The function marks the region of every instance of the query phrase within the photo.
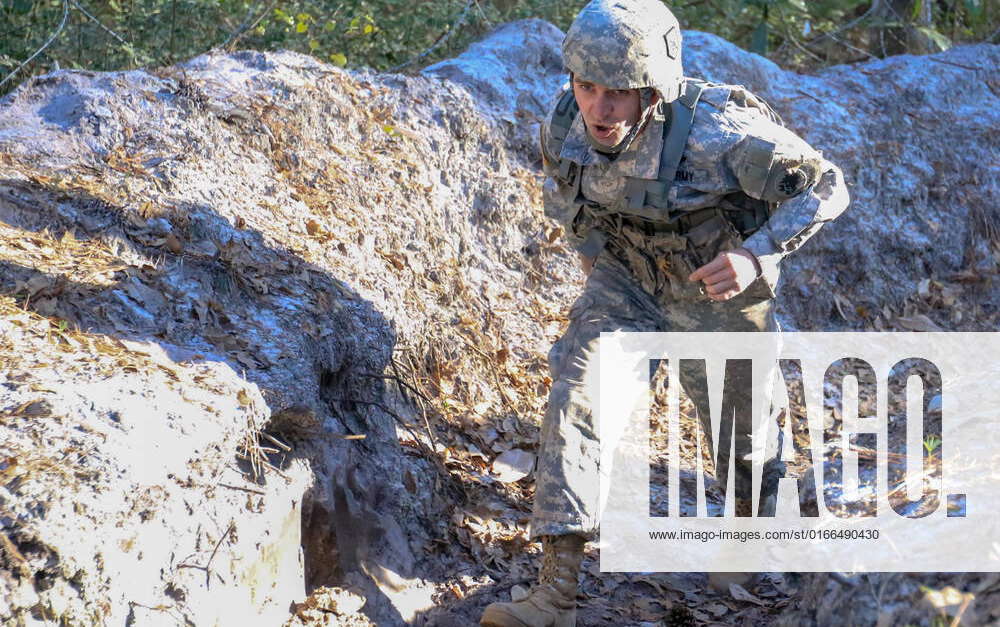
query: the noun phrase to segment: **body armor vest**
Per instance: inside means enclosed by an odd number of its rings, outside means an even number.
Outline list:
[[[652,231],[672,231],[683,234],[712,215],[722,214],[745,239],[767,221],[777,204],[756,199],[742,192],[735,192],[721,199],[718,207],[695,210],[673,210],[668,197],[668,191],[675,180],[701,94],[707,83],[690,79],[685,82],[682,96],[669,104],[669,122],[663,125],[664,135],[657,180],[627,178],[622,198],[614,212],[583,197],[580,188],[583,167],[571,160],[557,156],[557,178],[573,190],[577,201],[596,215],[615,213],[625,219],[644,224]],[[570,88],[561,96],[552,118],[548,143],[552,155],[559,155],[566,137],[579,111],[579,107]],[[765,145],[757,154],[751,154],[746,167],[754,170],[762,189],[771,163],[771,153]]]

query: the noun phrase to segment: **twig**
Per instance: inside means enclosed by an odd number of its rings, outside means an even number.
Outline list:
[[[239,458],[249,462],[253,465],[257,464],[276,473],[276,474],[284,479],[288,480],[288,476],[281,471],[276,467],[267,461],[263,460],[254,460],[244,454],[238,453],[235,455]],[[258,477],[264,473],[260,473],[255,466],[254,471]]]
[[[277,446],[282,450],[289,453],[292,449],[291,447],[277,439],[273,436],[265,432],[261,432],[261,435],[273,443]]]
[[[44,44],[34,53],[6,76],[0,83],[0,88],[18,72],[30,63],[48,47],[58,36],[62,31],[68,19],[68,12],[69,6],[67,0],[63,0],[63,14],[62,19],[56,30]]]
[[[235,531],[235,521],[230,521],[229,525],[218,541],[215,545],[207,562],[204,566],[195,564],[190,564],[184,563],[178,564],[177,568],[189,568],[203,570],[206,574],[206,585],[210,584],[210,577],[212,573],[210,567],[213,560],[222,543]],[[221,576],[216,573],[216,576],[220,578],[220,581],[224,581]]]
[[[105,31],[126,46],[130,45],[127,41],[105,25],[97,18],[80,5],[76,0],[69,0],[75,7],[87,17],[93,21]]]
[[[835,36],[853,28],[858,24],[865,20],[874,12],[879,9],[882,3],[880,0],[875,0],[866,12],[857,18],[846,24],[828,33],[824,33],[812,39],[803,42],[805,46],[810,46],[820,42],[827,38],[836,40]]]
[[[992,43],[994,39],[996,39],[999,34],[1000,36],[1000,27],[998,27],[991,35],[984,40],[984,43]]]
[[[268,6],[251,22],[247,21],[233,32],[227,40],[219,48],[231,50],[231,46],[234,46],[243,35],[250,30],[256,27],[259,22],[267,15],[268,15],[279,0],[272,0]]]
[[[425,429],[430,440],[435,455],[438,450],[438,443],[429,421],[425,403],[430,403],[430,399],[412,384],[404,381],[399,373],[399,365],[394,359],[390,359],[392,368],[395,374],[396,380],[403,384],[417,395],[420,408]]]
[[[952,66],[972,71],[982,70],[983,68],[973,66],[969,66],[949,61],[938,59],[932,57],[928,57],[929,60],[935,62]]]
[[[973,595],[966,595],[956,615],[950,624],[950,627],[960,627],[962,617],[973,599]]]
[[[796,92],[803,96],[811,99],[823,105],[823,101],[802,90],[798,89],[797,88]]]
[[[463,340],[467,346],[482,357],[485,361],[487,366],[491,371],[493,375],[495,383],[501,399],[505,406],[512,412],[516,413],[517,411],[513,403],[509,398],[502,382],[497,368],[494,362],[495,358],[484,351],[477,346],[460,332],[456,335]]]
[[[432,53],[435,50],[450,39],[453,34],[459,29],[469,11],[470,11],[476,0],[468,0],[465,6],[453,24],[428,48],[424,51],[408,61],[389,69],[388,72],[392,73],[409,66]]]
[[[428,402],[431,400],[412,384],[402,379],[402,377],[398,374],[397,363],[393,359],[392,363],[392,367],[395,373],[391,375],[383,374],[365,373],[367,372],[357,373],[361,376],[395,381],[398,384],[404,387],[424,400]]]
[[[830,38],[841,45],[861,54],[868,58],[870,60],[878,60],[878,57],[865,50],[856,47],[849,43],[831,35]]]
[[[222,483],[218,483],[217,486],[240,491],[242,491],[260,495],[265,495],[267,494],[263,491],[250,488],[240,487]]]
[[[786,42],[790,42],[801,51],[811,57],[816,61],[823,62],[823,59],[811,51],[804,47],[790,30],[787,24],[784,11],[777,5]]]
[[[426,448],[426,446],[413,430],[410,424],[400,415],[385,405],[376,401],[370,401],[361,399],[349,398],[331,398],[330,400],[337,402],[346,402],[359,403],[376,407],[392,417],[406,429],[426,454],[431,453]]]

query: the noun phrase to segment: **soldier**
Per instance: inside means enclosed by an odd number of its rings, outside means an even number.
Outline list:
[[[585,379],[596,365],[597,343],[602,331],[777,331],[773,308],[781,261],[847,207],[848,195],[840,170],[788,129],[765,103],[740,86],[709,84],[682,76],[680,24],[659,0],[593,0],[578,14],[563,42],[564,62],[572,81],[541,128],[545,213],[563,223],[567,237],[580,254],[587,280],[583,293],[570,309],[568,329],[548,354],[553,385],[542,427],[531,535],[544,546],[540,580],[525,600],[487,606],[480,625],[492,627],[561,627],[575,625],[575,599],[584,544],[596,532],[598,511],[598,446]],[[773,512],[779,464],[775,457],[766,465],[759,513]],[[681,384],[700,408],[708,396],[691,373],[680,372]],[[750,462],[735,459],[737,489],[752,480]],[[747,499],[736,498],[736,515],[750,515],[753,507]],[[703,428],[712,433],[708,411],[698,413]]]

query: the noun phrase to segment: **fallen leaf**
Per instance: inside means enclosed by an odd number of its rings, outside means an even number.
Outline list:
[[[738,584],[734,583],[730,583],[729,588],[730,593],[735,600],[753,603],[762,606],[766,606],[766,603],[749,592],[744,588]]]
[[[729,608],[725,605],[721,603],[711,603],[703,608],[712,614],[716,618],[720,617],[729,612]]]
[[[834,294],[835,305],[841,317],[846,321],[851,321],[846,314],[845,311],[855,311],[856,307],[845,297],[839,294]]]
[[[469,444],[467,448],[467,452],[468,452],[470,456],[482,458],[484,460],[488,459],[486,455],[474,444]]]
[[[940,590],[936,590],[928,588],[923,588],[924,593],[923,604],[935,610],[943,615],[959,618],[967,613],[971,616],[975,614],[971,607],[976,595],[962,592],[952,586],[948,586]],[[978,621],[968,620],[968,616],[960,624],[974,624]]]
[[[218,249],[212,241],[206,239],[196,243],[191,244],[188,251],[196,255],[208,257],[213,257],[218,254]]]
[[[484,401],[477,404],[473,407],[473,411],[477,414],[482,416],[487,414],[488,411],[492,405],[492,403],[488,401]]]
[[[511,590],[511,601],[516,602],[526,599],[529,595],[528,589],[523,586],[519,584],[512,587]]]
[[[895,319],[896,323],[905,328],[913,331],[934,332],[939,332],[944,330],[940,327],[924,314],[915,314],[908,317],[899,317]]]
[[[174,254],[180,254],[183,249],[181,242],[177,236],[172,233],[168,233],[165,238],[165,244],[168,250]]]
[[[927,278],[922,279],[918,286],[918,293],[920,297],[926,299],[930,297],[930,293],[931,279]]]
[[[23,288],[27,291],[29,297],[34,297],[37,293],[50,287],[55,283],[54,279],[44,274],[37,274],[29,279],[26,283],[23,284]]]
[[[492,469],[493,474],[500,482],[509,483],[515,482],[528,476],[531,472],[535,463],[535,455],[522,449],[515,448],[504,452],[497,457],[494,461]]]

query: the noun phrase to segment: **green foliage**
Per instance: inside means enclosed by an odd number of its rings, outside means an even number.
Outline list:
[[[942,442],[940,437],[932,434],[925,437],[923,443],[924,447],[928,454],[933,454],[935,450],[939,448]]]
[[[54,42],[14,80],[0,88],[0,94],[28,76],[60,67],[100,70],[117,70],[174,63],[221,46],[269,50],[292,49],[346,67],[368,66],[383,70],[405,65],[408,71],[454,54],[501,23],[536,16],[565,29],[586,1],[524,0],[105,0],[0,0],[0,80],[36,51],[55,32],[63,14],[63,2],[69,2],[69,20]],[[938,49],[995,36],[1000,16],[1000,3],[983,0],[914,0],[904,15],[894,19],[870,14],[871,0],[690,0],[668,3],[685,28],[712,32],[748,49],[793,67],[809,68],[865,58],[873,31],[910,28],[922,33]],[[916,22],[930,1],[932,23]]]

